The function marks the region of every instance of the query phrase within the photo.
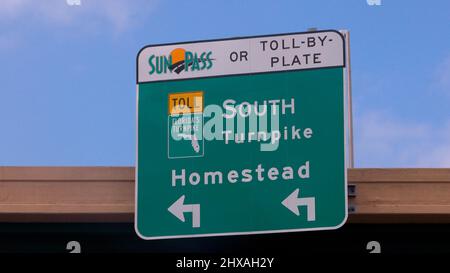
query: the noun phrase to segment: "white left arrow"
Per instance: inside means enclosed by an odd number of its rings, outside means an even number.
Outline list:
[[[192,214],[192,228],[196,228],[200,227],[200,204],[184,204],[185,195],[182,195],[179,199],[174,202],[168,209],[169,213],[170,212],[180,220],[185,223],[185,219],[184,214],[186,212],[191,212]]]
[[[284,199],[281,203],[287,208],[299,217],[300,213],[298,207],[301,206],[306,206],[307,208],[307,221],[315,221],[315,198],[313,197],[300,198],[298,197],[299,193],[299,189],[296,189],[295,191],[291,193],[288,197]]]

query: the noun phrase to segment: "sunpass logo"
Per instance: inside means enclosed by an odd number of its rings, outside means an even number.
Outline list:
[[[149,58],[150,71],[149,72],[150,75],[155,74],[163,74],[175,72],[175,73],[179,74],[183,71],[187,72],[192,71],[209,70],[213,66],[212,51],[202,52],[200,53],[187,51],[182,48],[176,48],[167,56],[163,55],[161,56],[151,55]]]

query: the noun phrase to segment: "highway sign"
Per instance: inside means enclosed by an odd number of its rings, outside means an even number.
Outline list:
[[[347,212],[344,99],[345,42],[340,32],[331,30],[313,32],[239,38],[146,46],[137,55],[137,145],[135,229],[139,236],[145,239],[155,239],[318,230],[338,228],[346,222]]]

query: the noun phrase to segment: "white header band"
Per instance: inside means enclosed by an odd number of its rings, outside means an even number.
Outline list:
[[[137,83],[209,77],[231,75],[247,74],[334,67],[345,67],[345,48],[343,36],[337,30],[324,31],[243,38],[195,42],[149,46],[143,48],[139,53],[137,59]]]

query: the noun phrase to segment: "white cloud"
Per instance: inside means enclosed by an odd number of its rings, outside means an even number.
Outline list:
[[[105,22],[113,26],[114,30],[118,31],[122,31],[153,10],[158,0],[80,0],[82,5],[78,6],[68,5],[66,0],[2,0],[0,7],[0,21],[26,20],[35,20],[39,22],[45,22],[53,24],[65,25],[86,24],[92,23],[92,21],[96,21]]]
[[[360,118],[356,118],[354,127],[355,141],[355,151],[356,167],[450,167],[450,121],[442,126],[432,126],[432,125],[408,120],[397,117],[385,111],[370,111],[363,114]]]

